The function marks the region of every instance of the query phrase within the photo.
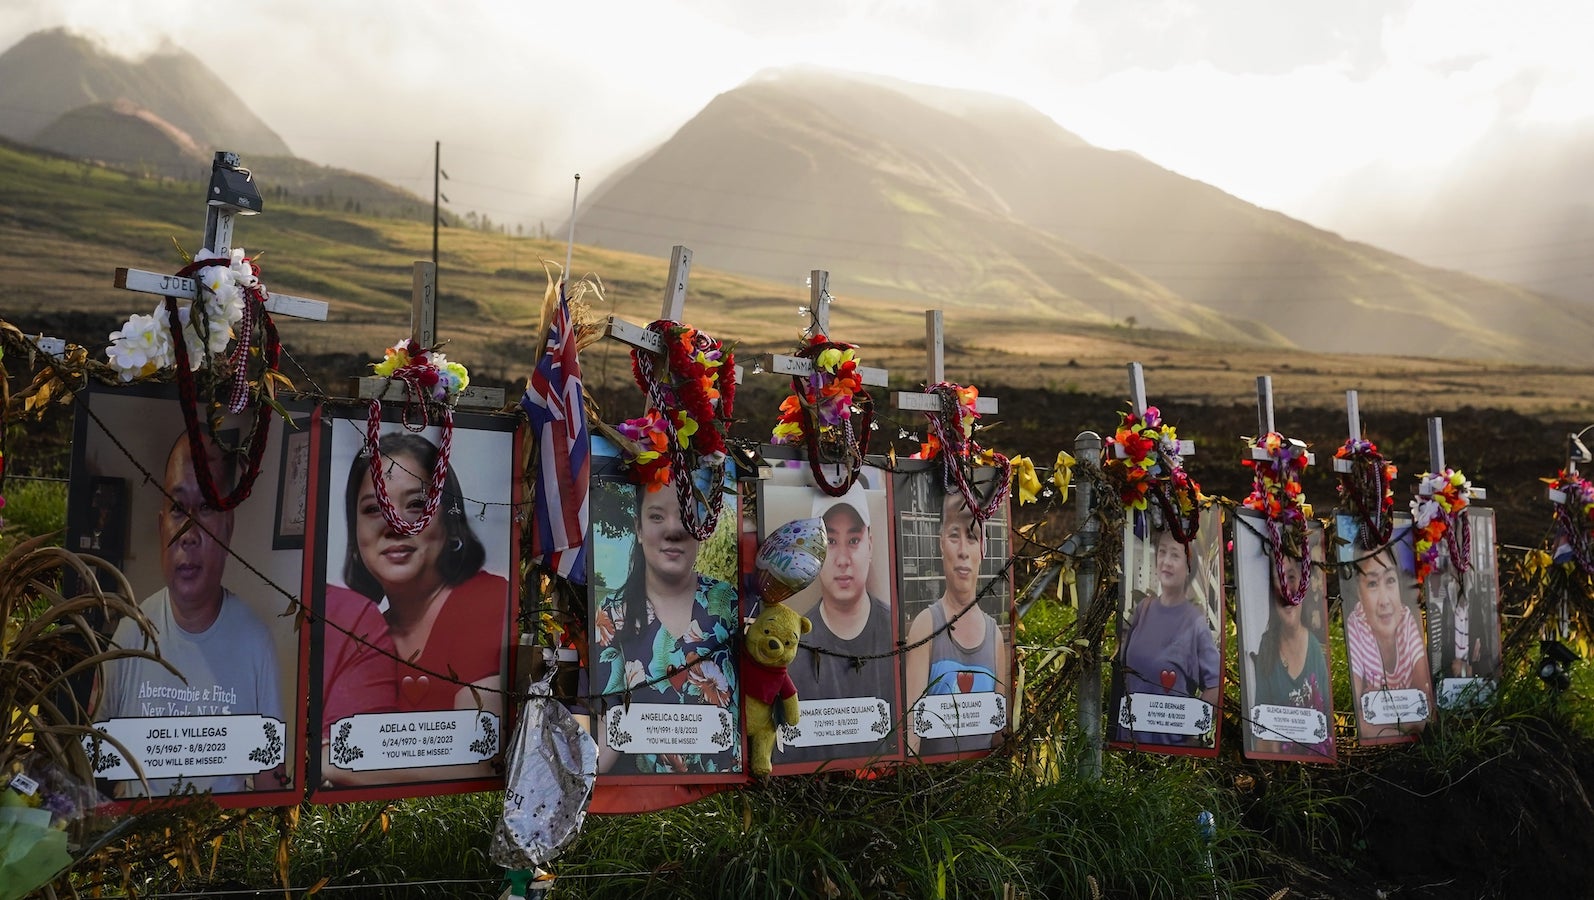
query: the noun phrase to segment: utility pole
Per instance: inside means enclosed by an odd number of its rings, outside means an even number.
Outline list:
[[[448,198],[440,192],[440,181],[448,178],[440,163],[440,141],[434,142],[434,204],[432,257],[433,273],[433,288],[434,292],[438,290],[436,272],[438,272],[440,212],[440,201],[446,202]]]

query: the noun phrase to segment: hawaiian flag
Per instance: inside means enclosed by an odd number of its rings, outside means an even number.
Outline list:
[[[575,583],[586,584],[584,541],[588,523],[589,442],[575,332],[562,279],[557,285],[558,301],[552,312],[545,350],[531,375],[521,405],[530,420],[537,443],[534,483],[535,498],[531,523],[533,562]]]

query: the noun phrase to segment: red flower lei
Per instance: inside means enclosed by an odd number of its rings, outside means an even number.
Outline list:
[[[1372,551],[1388,543],[1392,534],[1394,497],[1393,485],[1397,474],[1397,467],[1383,458],[1373,441],[1350,439],[1336,451],[1335,458],[1350,461],[1350,471],[1338,473],[1339,495],[1347,512],[1358,520],[1357,545],[1363,550]]]
[[[715,530],[723,501],[722,481],[736,385],[733,352],[696,328],[667,320],[656,320],[647,327],[662,338],[667,379],[659,378],[657,355],[641,349],[632,349],[633,377],[652,407],[645,417],[629,420],[620,427],[621,432],[661,432],[664,446],[650,448],[658,454],[645,464],[632,463],[638,481],[652,490],[673,481],[681,507],[683,525],[698,540],[707,540]],[[712,480],[701,501],[706,512],[699,516],[699,500],[691,475],[705,461],[709,464]]]
[[[1253,489],[1241,505],[1262,512],[1266,518],[1279,594],[1283,602],[1296,607],[1303,601],[1309,586],[1311,561],[1307,546],[1305,497],[1299,476],[1307,466],[1307,453],[1304,445],[1289,441],[1277,432],[1271,432],[1247,443],[1249,448],[1265,450],[1270,458],[1266,460],[1245,459],[1242,464],[1254,470]],[[1286,577],[1285,557],[1297,558],[1300,578],[1292,590]]]
[[[1121,414],[1120,424],[1114,435],[1106,439],[1105,469],[1118,477],[1120,498],[1127,510],[1142,511],[1147,509],[1149,499],[1155,499],[1170,530],[1181,544],[1188,544],[1198,532],[1200,486],[1185,470],[1179,455],[1176,430],[1161,420],[1158,408],[1148,407],[1143,416],[1131,411]],[[1114,446],[1123,448],[1122,459],[1112,450]]]

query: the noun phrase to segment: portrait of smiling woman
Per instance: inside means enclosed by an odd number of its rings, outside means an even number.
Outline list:
[[[1343,545],[1340,586],[1345,606],[1344,625],[1353,696],[1357,712],[1359,738],[1364,744],[1414,740],[1433,712],[1433,684],[1426,648],[1409,541],[1410,521],[1397,525],[1391,543],[1367,555],[1351,544]],[[1358,558],[1344,558],[1352,550],[1358,551]]]
[[[457,502],[441,502],[429,525],[413,537],[393,529],[384,518],[372,480],[370,459],[361,457],[350,469],[344,495],[349,541],[342,574],[349,589],[380,605],[399,659],[413,661],[398,663],[397,707],[402,711],[477,708],[471,687],[499,688],[502,637],[493,630],[456,627],[461,623],[503,621],[508,600],[508,580],[483,570],[486,552]],[[421,435],[398,431],[383,436],[379,445],[387,494],[402,519],[413,522],[422,517],[428,479],[438,458],[438,448]],[[445,499],[462,497],[458,476],[449,464],[442,488]],[[499,694],[480,692],[490,711],[501,712]],[[451,673],[466,685],[456,684],[428,673]]]

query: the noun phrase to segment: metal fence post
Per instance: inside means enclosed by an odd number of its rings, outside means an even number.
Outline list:
[[[1099,779],[1102,768],[1102,692],[1099,647],[1091,646],[1082,649],[1081,679],[1078,689],[1078,723],[1085,745],[1080,774],[1089,781]],[[1090,477],[1079,479],[1076,492],[1078,535],[1076,574],[1079,608],[1077,621],[1084,622],[1090,616],[1098,576],[1094,554],[1101,524],[1095,514],[1095,484]],[[1074,455],[1080,463],[1094,470],[1099,470],[1102,454],[1102,437],[1095,431],[1083,431],[1076,438]]]

